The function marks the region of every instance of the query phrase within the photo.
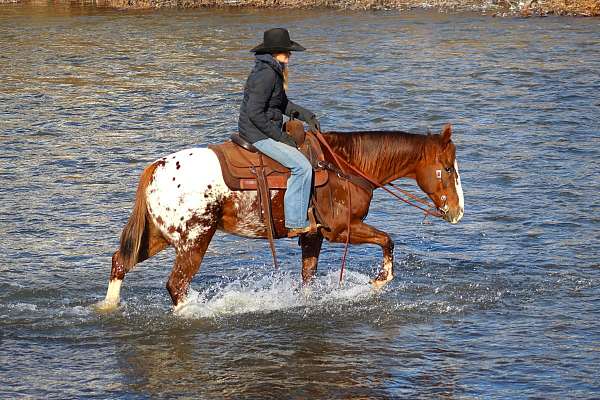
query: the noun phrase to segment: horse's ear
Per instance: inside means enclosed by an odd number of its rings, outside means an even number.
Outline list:
[[[442,146],[445,147],[447,146],[451,139],[452,132],[452,128],[450,123],[447,123],[443,128],[441,134],[442,142]]]

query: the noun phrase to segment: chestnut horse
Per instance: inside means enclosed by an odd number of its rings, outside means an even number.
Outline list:
[[[175,307],[184,303],[190,282],[199,269],[202,259],[216,230],[250,238],[267,238],[267,229],[262,218],[257,193],[253,191],[232,191],[225,185],[218,158],[212,150],[205,148],[194,148],[180,151],[153,162],[142,173],[137,190],[134,208],[121,236],[120,247],[112,256],[112,267],[106,298],[98,306],[108,309],[118,306],[121,284],[125,275],[136,265],[172,245],[176,251],[176,260],[166,286]],[[451,140],[451,128],[448,123],[440,134],[419,135],[396,131],[330,133],[323,133],[330,146],[340,156],[383,185],[403,177],[413,178],[440,211],[446,221],[455,224],[462,218],[464,210],[463,196],[455,153],[455,147]],[[315,275],[323,238],[331,242],[345,243],[348,236],[348,219],[350,223],[350,244],[377,244],[383,248],[383,264],[378,276],[371,282],[376,286],[382,286],[393,278],[393,242],[388,234],[363,222],[368,213],[374,187],[347,182],[345,177],[330,171],[328,184],[315,190],[319,218],[325,227],[315,234],[304,234],[298,239],[302,250],[302,277],[305,284]],[[276,238],[286,237],[283,210],[284,190],[273,190],[271,195]],[[331,155],[326,153],[326,160],[333,162]],[[352,209],[348,218],[348,202]],[[351,195],[349,203],[347,189]]]

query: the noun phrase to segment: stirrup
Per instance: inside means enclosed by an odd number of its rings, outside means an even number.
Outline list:
[[[313,207],[309,207],[308,212],[309,226],[302,228],[293,228],[288,230],[287,237],[290,238],[296,237],[305,234],[313,234],[318,233],[318,230],[324,226],[321,224],[316,222],[316,220]]]

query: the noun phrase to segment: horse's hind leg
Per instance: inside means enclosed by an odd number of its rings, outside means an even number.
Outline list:
[[[318,259],[322,245],[323,237],[320,233],[309,235],[310,234],[301,235],[299,241],[302,251],[302,276],[303,284],[308,284],[313,279],[316,272],[317,271]]]
[[[200,265],[212,238],[216,230],[216,225],[207,227],[205,231],[191,242],[187,242],[183,244],[176,246],[176,258],[175,263],[166,286],[175,308],[184,303],[187,296],[190,282],[199,269]]]
[[[128,268],[125,267],[119,249],[112,255],[112,267],[106,296],[104,301],[99,304],[99,308],[108,309],[116,307],[119,302],[121,285],[126,273],[132,270],[135,264]],[[138,257],[138,263],[143,261],[153,256],[167,247],[169,244],[158,229],[152,223],[146,226],[140,247],[140,251]]]

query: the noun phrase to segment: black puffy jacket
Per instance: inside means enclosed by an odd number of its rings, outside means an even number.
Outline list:
[[[283,69],[279,62],[269,54],[258,54],[256,58],[255,65],[246,82],[243,101],[241,105],[238,125],[240,135],[252,143],[265,139],[269,137],[279,142],[282,137],[283,114],[290,116],[294,114],[303,121],[308,122],[314,114],[288,100],[283,85]]]

